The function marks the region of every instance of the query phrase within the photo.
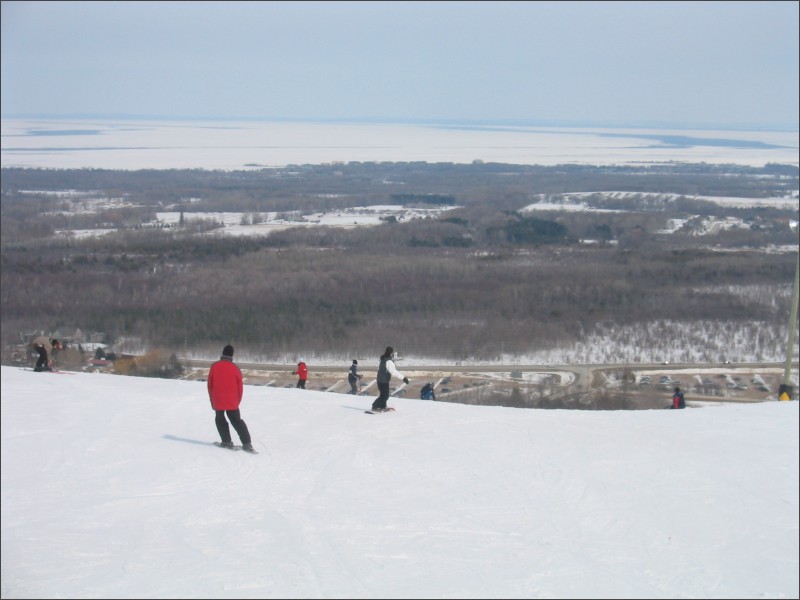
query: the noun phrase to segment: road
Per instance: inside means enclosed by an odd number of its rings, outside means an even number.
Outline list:
[[[476,395],[488,389],[509,391],[514,388],[529,386],[549,386],[553,394],[564,395],[622,388],[621,378],[626,374],[638,376],[650,374],[654,382],[650,387],[629,383],[624,390],[627,395],[654,404],[664,403],[674,384],[691,391],[692,401],[721,402],[759,402],[771,399],[776,394],[783,372],[783,363],[697,364],[668,364],[650,363],[630,365],[533,365],[507,364],[499,365],[427,364],[410,365],[398,360],[398,368],[412,380],[408,390],[414,397],[425,382],[431,381],[437,385],[437,398],[443,398],[448,394],[462,397],[472,389]],[[291,373],[296,365],[237,362],[248,384],[278,387],[294,387],[297,378]],[[350,389],[345,382],[349,364],[317,366],[310,364],[308,389],[342,392]],[[195,360],[183,360],[184,364],[192,368],[186,379],[203,379],[213,361]],[[694,389],[698,382],[697,377],[713,379],[719,390],[718,395],[704,396]],[[373,380],[377,365],[360,365],[365,387]],[[760,375],[769,388],[770,392],[757,391],[751,380],[755,374]],[[749,386],[746,390],[730,389],[729,384],[734,378]],[[656,378],[667,374],[670,378],[669,385],[658,385]]]

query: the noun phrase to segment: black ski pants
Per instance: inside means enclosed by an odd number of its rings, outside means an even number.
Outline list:
[[[34,347],[38,354],[38,359],[34,368],[35,371],[42,371],[48,369],[48,362],[46,349],[44,347],[36,346]]]
[[[215,423],[222,442],[232,442],[229,425],[225,417],[226,413],[231,424],[236,431],[242,444],[247,444],[251,443],[251,438],[246,424],[240,415],[240,411],[238,409],[234,410],[216,410]]]
[[[372,405],[372,409],[385,409],[387,406],[387,401],[390,395],[390,386],[389,382],[384,383],[378,382],[377,384],[379,392],[379,396],[375,399]]]

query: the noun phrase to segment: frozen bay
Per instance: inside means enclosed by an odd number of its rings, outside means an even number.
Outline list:
[[[722,163],[761,167],[767,163],[798,164],[798,132],[760,131],[726,131],[518,126],[264,121],[178,121],[174,120],[50,119],[3,119],[0,155],[3,167],[66,169],[91,168],[122,170],[153,169],[205,169],[234,170],[345,162],[436,162],[471,163],[475,161],[552,166],[557,164],[638,165],[669,162]]]

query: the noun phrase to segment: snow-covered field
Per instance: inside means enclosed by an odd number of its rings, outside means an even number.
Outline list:
[[[184,218],[205,220],[223,224],[224,228],[213,231],[215,235],[222,234],[236,236],[268,235],[270,232],[298,226],[321,226],[351,228],[361,226],[376,226],[392,216],[400,221],[416,219],[435,218],[444,211],[452,209],[452,206],[428,209],[418,208],[407,208],[401,205],[372,205],[374,206],[356,207],[303,215],[295,214],[289,219],[285,213],[258,213],[253,223],[253,213],[214,213],[200,212],[184,213]],[[156,214],[157,223],[171,226],[179,224],[181,212],[161,212]]]
[[[399,205],[369,205],[309,214],[291,213],[191,212],[165,211],[156,213],[156,219],[149,226],[168,228],[177,226],[182,219],[212,222],[221,226],[209,232],[214,235],[249,236],[260,236],[291,227],[316,225],[348,228],[377,225],[392,217],[400,221],[435,218],[456,206],[442,206],[435,208],[412,208]],[[59,211],[66,214],[84,214],[133,205],[120,198],[108,199],[97,193],[68,190],[44,192],[24,189],[22,193],[45,193],[62,198],[65,208]],[[560,212],[623,212],[619,210],[599,209],[580,199],[590,195],[596,198],[642,197],[642,194],[611,192],[596,192],[577,194],[564,194],[558,201],[548,198],[524,207],[521,212],[549,211]],[[786,197],[765,198],[692,197],[730,206],[770,206],[783,209],[798,209],[797,192]],[[741,217],[714,218],[698,216],[692,220],[692,232],[697,235],[713,234],[723,229],[750,228]],[[81,238],[106,235],[117,230],[113,228],[99,228],[92,230],[58,230],[57,235]],[[667,228],[656,233],[669,234],[677,232],[687,224],[688,219],[671,219]],[[771,246],[766,251],[779,252],[797,252],[797,246]],[[671,195],[644,195],[668,201]]]
[[[696,195],[684,196],[676,194],[658,194],[622,191],[585,192],[558,194],[556,202],[553,195],[539,195],[539,200],[521,209],[526,211],[541,210],[584,211],[607,212],[620,212],[615,210],[602,210],[594,208],[586,202],[586,198],[593,197],[603,199],[630,200],[633,207],[638,200],[657,200],[665,204],[683,197],[689,200],[700,200],[724,206],[740,208],[759,207],[765,207],[781,209],[798,209],[798,190],[793,190],[789,195],[766,198],[752,198]]]
[[[375,416],[363,414],[372,398],[333,393],[246,386],[241,410],[260,455],[216,449],[211,443],[218,438],[204,383],[98,374],[50,374],[4,366],[0,368],[2,397],[0,495],[1,522],[0,596],[10,598],[798,598],[799,559],[798,402],[781,402],[651,411],[578,411],[522,409],[391,399],[398,412]]]

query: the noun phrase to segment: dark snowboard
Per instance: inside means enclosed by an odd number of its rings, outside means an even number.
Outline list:
[[[381,414],[385,412],[394,412],[395,408],[390,407],[386,409],[381,411],[366,410],[365,413],[368,414]]]

